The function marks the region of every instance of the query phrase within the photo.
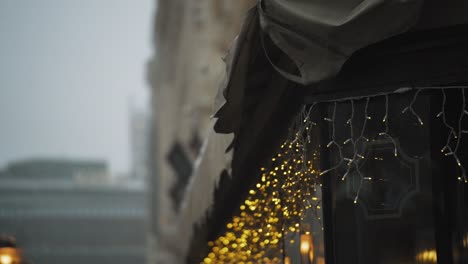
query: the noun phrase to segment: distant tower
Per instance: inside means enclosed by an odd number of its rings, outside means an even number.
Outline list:
[[[131,168],[131,176],[138,179],[145,179],[148,174],[148,166],[149,146],[150,148],[149,139],[150,128],[149,124],[150,120],[146,110],[138,109],[130,102],[130,131],[131,157],[132,161]]]

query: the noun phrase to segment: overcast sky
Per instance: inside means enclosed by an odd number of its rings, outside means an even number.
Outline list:
[[[145,79],[145,64],[151,54],[151,24],[155,5],[154,0],[0,0],[0,167],[13,160],[38,157],[65,158],[93,158],[109,160],[113,171],[122,172],[127,170],[130,162],[129,151],[128,110],[131,96],[140,108],[147,104],[149,93]]]

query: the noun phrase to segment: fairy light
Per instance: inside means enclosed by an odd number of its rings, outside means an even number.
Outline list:
[[[458,120],[458,132],[457,134],[455,128],[448,123],[445,108],[446,110],[446,104],[447,98],[446,93],[444,89],[441,90],[443,95],[441,112],[436,117],[442,117],[442,122],[449,131],[447,138],[446,143],[441,150],[443,154],[445,151],[445,156],[453,156],[454,160],[461,171],[461,176],[458,177],[458,180],[464,180],[466,184],[467,180],[466,171],[460,160],[458,156],[458,152],[463,132],[462,125],[463,117],[467,114],[466,107],[465,92],[465,88],[461,89],[462,95],[462,106],[461,113]],[[453,150],[451,146],[452,139],[456,139],[456,145]]]
[[[467,115],[466,104],[465,93],[465,89],[461,89],[462,97],[462,106],[460,115],[458,121],[458,133],[456,145],[454,150],[453,151],[453,157],[454,157],[457,164],[461,171],[461,176],[457,178],[459,179],[457,180],[463,180],[467,183],[467,178],[465,169],[463,165],[461,163],[459,158],[457,154],[461,141],[462,137],[462,122],[465,115]]]
[[[321,172],[320,175],[321,176],[327,173],[335,170],[341,166],[343,162],[343,159],[342,148],[338,143],[336,140],[336,131],[335,122],[337,106],[337,102],[334,102],[334,105],[332,114],[332,118],[325,118],[325,120],[331,123],[332,129],[332,136],[331,141],[326,145],[328,149],[332,146],[335,146],[338,151],[339,157],[339,161],[336,165],[331,168],[328,169]]]
[[[344,145],[350,142],[352,147],[353,153],[354,155],[356,148],[356,143],[354,139],[354,131],[353,122],[355,111],[354,102],[351,98],[350,102],[351,108],[351,113],[350,117],[347,121],[346,123],[349,127],[350,131],[350,138],[344,141]],[[347,165],[347,169],[345,173],[342,177],[342,181],[344,181],[349,173],[351,169],[351,165],[353,164],[354,160],[354,159],[345,158],[344,160],[348,162]]]
[[[437,263],[437,251],[434,249],[428,249],[420,252],[415,256],[416,261],[419,263]]]
[[[402,114],[408,111],[409,110],[412,115],[415,116],[420,124],[421,125],[423,125],[424,124],[422,120],[418,114],[416,112],[413,107],[413,106],[416,101],[418,96],[421,91],[421,89],[416,89],[416,91],[409,105],[410,106],[408,106],[402,110]]]
[[[384,132],[380,132],[378,136],[382,136],[388,139],[392,142],[394,149],[394,156],[397,157],[398,155],[398,150],[397,145],[395,140],[389,133],[389,120],[388,122],[389,116],[388,117],[389,107],[389,96],[387,93],[385,96],[385,114],[382,120],[385,126],[385,128]]]
[[[320,177],[337,170],[341,167],[345,167],[345,172],[341,178],[344,182],[351,173],[361,180],[353,202],[357,204],[364,181],[372,181],[374,177],[362,174],[360,166],[368,158],[366,149],[369,140],[366,136],[366,131],[369,121],[373,119],[368,112],[371,98],[384,96],[385,102],[385,113],[382,120],[385,129],[377,135],[389,139],[393,146],[393,155],[397,158],[399,150],[395,138],[391,135],[389,121],[389,93],[361,98],[341,100],[328,102],[317,102],[308,106],[304,105],[293,123],[289,137],[281,146],[278,153],[271,158],[271,165],[267,168],[261,167],[259,179],[247,193],[246,199],[240,204],[238,212],[234,215],[226,225],[225,232],[213,241],[208,242],[210,253],[204,258],[203,263],[286,263],[291,260],[285,253],[285,243],[296,245],[295,239],[291,239],[292,235],[303,234],[311,234],[301,223],[308,212],[315,216],[315,220],[320,222],[321,198],[314,196],[320,185]],[[461,172],[459,179],[467,182],[467,177],[465,169],[458,155],[461,149],[462,136],[468,132],[462,128],[464,118],[468,113],[465,97],[465,87],[426,87],[426,89],[440,89],[443,95],[441,112],[437,116],[449,131],[446,142],[441,151],[447,156],[452,156]],[[330,139],[326,146],[329,151],[336,150],[338,162],[330,168],[320,171],[317,166],[317,155],[311,135],[313,128],[319,125],[311,120],[312,112],[318,103],[333,103],[332,115],[320,119],[331,128]],[[460,89],[462,94],[462,105],[456,129],[448,123],[446,110],[447,96],[445,90],[451,88]],[[350,105],[350,115],[346,123],[349,128],[349,138],[340,144],[337,139],[337,115],[338,103]],[[408,106],[403,109],[402,114],[409,112],[417,119],[420,125],[424,125],[423,121],[414,108],[419,94],[424,88],[417,88]],[[358,133],[355,126],[356,108],[354,103],[359,100],[365,100],[362,126]],[[351,148],[351,157],[344,157],[344,146]],[[305,251],[308,245],[303,243],[298,243],[298,247]],[[428,251],[419,257],[429,255],[431,259],[435,259],[432,252]]]
[[[359,159],[365,160],[366,157],[358,152],[359,144],[363,144],[363,149],[365,149],[365,145],[368,140],[364,135],[368,120],[370,120],[368,113],[368,109],[370,100],[370,97],[367,97],[364,108],[364,119],[361,131],[358,138],[355,141],[353,138],[354,134],[353,133],[354,128],[352,127],[354,115],[354,104],[351,100],[352,111],[351,118],[348,120],[349,122],[351,133],[351,139],[353,150],[353,155],[352,159],[348,159],[348,165],[347,170],[342,178],[344,180],[351,170],[354,165],[354,167],[356,172],[360,179],[360,183],[355,197],[353,202],[356,204],[358,200],[361,189],[364,179],[364,177],[359,167]]]
[[[225,232],[214,241],[208,242],[211,252],[204,258],[203,263],[262,263],[281,263],[285,260],[284,254],[284,243],[294,243],[294,241],[285,241],[287,234],[303,232],[303,228],[300,224],[306,212],[311,211],[315,212],[321,209],[321,200],[314,196],[319,173],[314,168],[316,155],[306,155],[309,130],[313,125],[309,117],[313,107],[308,109],[304,107],[294,125],[292,136],[281,145],[280,150],[272,159],[270,169],[260,168],[261,175],[259,179],[247,193],[246,199],[239,207],[238,213],[227,223]],[[283,248],[282,252],[277,248]]]

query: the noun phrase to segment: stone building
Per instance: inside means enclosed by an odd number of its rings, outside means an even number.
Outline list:
[[[150,263],[180,263],[184,254],[184,246],[180,246],[180,241],[173,241],[179,229],[177,223],[180,204],[192,171],[192,166],[211,125],[210,117],[213,112],[214,96],[225,74],[225,65],[223,59],[240,28],[242,20],[247,10],[256,1],[250,0],[233,1],[227,0],[159,0],[154,29],[154,54],[148,65],[148,77],[152,90],[153,127],[152,132],[152,174],[150,178],[151,192],[150,203],[151,211],[149,247]],[[214,164],[222,161],[212,160]]]
[[[215,132],[220,133],[234,133],[233,143],[229,149],[233,159],[217,182],[208,180],[214,173],[209,170],[200,171],[200,163],[214,167],[227,148],[208,148],[218,134],[210,136],[195,164],[176,223],[181,223],[172,239],[163,242],[178,250],[186,241],[190,230],[185,222],[197,223],[195,232],[190,237],[190,250],[186,263],[417,263],[468,263],[466,240],[468,217],[468,180],[466,172],[468,141],[462,139],[466,125],[468,53],[465,48],[468,44],[467,2],[458,0],[442,4],[437,1],[363,2],[358,6],[336,1],[300,1],[258,0],[258,9],[249,12],[233,52],[227,58],[229,71],[223,95],[225,102],[216,114]],[[199,203],[213,194],[211,186],[216,186],[215,196],[210,203]],[[208,213],[203,220],[199,212],[204,210]]]

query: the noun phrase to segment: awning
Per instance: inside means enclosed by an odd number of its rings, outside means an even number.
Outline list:
[[[409,34],[436,31],[441,28],[468,23],[468,1],[460,0],[450,0],[442,2],[434,0],[419,0],[397,1],[379,0],[349,1],[329,0],[325,1],[293,0],[262,0],[247,16],[242,30],[226,60],[227,66],[226,79],[218,94],[215,130],[219,133],[238,133],[243,111],[257,99],[246,95],[251,91],[257,89],[275,74],[279,74],[286,80],[291,82],[286,86],[308,89],[311,94],[333,94],[336,86],[344,83],[336,78],[353,55],[368,48],[373,52],[380,49],[372,49],[373,45],[379,45],[394,36],[400,36],[404,33]],[[341,90],[334,97],[360,96],[355,87],[348,86],[345,91]],[[268,98],[269,91],[257,94],[260,98]],[[439,31],[437,38],[445,38]],[[398,40],[388,45],[399,45]],[[368,69],[372,69],[372,65],[365,65]],[[371,60],[363,63],[377,63]],[[357,72],[363,76],[367,72]],[[423,71],[420,75],[428,75]],[[437,71],[435,67],[432,72]]]

